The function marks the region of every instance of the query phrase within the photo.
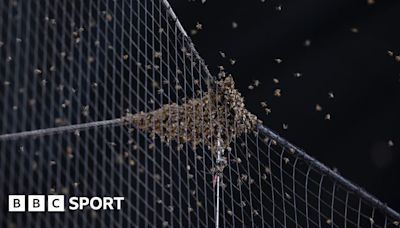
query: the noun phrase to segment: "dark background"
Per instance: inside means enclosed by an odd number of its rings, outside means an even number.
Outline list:
[[[396,58],[400,53],[400,1],[366,0],[357,1],[341,0],[262,1],[258,0],[208,0],[203,4],[199,1],[170,0],[170,2],[182,24],[190,34],[196,27],[197,22],[201,23],[203,28],[191,36],[200,54],[205,60],[213,74],[217,74],[219,65],[224,65],[228,72],[233,74],[237,87],[245,97],[247,107],[264,121],[265,125],[274,130],[332,168],[337,168],[340,173],[394,208],[400,211],[400,57]],[[273,111],[268,116],[259,104],[264,100]],[[259,80],[262,84],[253,90],[247,88],[255,80]],[[274,96],[274,91],[277,87],[283,92],[281,97]],[[315,104],[321,104],[322,112],[316,111]],[[237,59],[236,64],[230,65],[230,58]],[[331,120],[325,120],[325,114],[331,114]],[[226,53],[226,59],[222,58],[219,51]],[[232,22],[237,22],[237,29],[232,28]],[[275,58],[283,59],[282,63],[276,63]],[[273,83],[273,78],[279,79],[279,84]],[[329,98],[328,92],[333,92],[334,98]],[[288,129],[283,129],[283,123],[288,124]],[[295,77],[294,73],[301,73],[301,77]],[[305,45],[307,39],[311,45]],[[395,54],[391,57],[389,51]]]

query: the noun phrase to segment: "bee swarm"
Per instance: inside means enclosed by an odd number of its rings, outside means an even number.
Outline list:
[[[122,118],[128,123],[131,123],[141,129],[149,132],[154,138],[156,134],[163,140],[169,142],[173,140],[180,144],[183,143],[190,143],[195,147],[202,142],[207,148],[216,153],[218,138],[222,147],[226,149],[234,138],[244,133],[254,130],[257,124],[262,123],[256,116],[250,113],[245,107],[243,98],[239,92],[234,88],[234,82],[232,77],[227,77],[216,82],[214,87],[209,86],[209,90],[200,98],[196,98],[190,99],[181,105],[174,103],[165,105],[154,111],[146,113],[128,114]]]

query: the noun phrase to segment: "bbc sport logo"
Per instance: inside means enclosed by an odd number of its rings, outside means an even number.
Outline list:
[[[121,210],[122,201],[124,201],[124,197],[78,197],[74,196],[69,198],[68,205],[65,204],[66,200],[64,195],[26,195],[8,195],[8,212],[46,212],[44,211],[52,212],[65,212],[66,209],[74,211],[75,210],[82,210],[87,207],[89,207],[93,210]]]

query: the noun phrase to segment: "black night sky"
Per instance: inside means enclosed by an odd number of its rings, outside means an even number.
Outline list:
[[[218,72],[218,66],[223,65],[228,72],[233,74],[238,88],[246,98],[246,106],[263,120],[265,125],[274,130],[330,167],[337,168],[339,172],[385,202],[395,209],[400,209],[400,75],[400,1],[366,0],[355,1],[343,0],[304,0],[298,1],[244,0],[208,0],[203,4],[199,1],[170,0],[170,2],[182,24],[190,34],[192,30],[198,30],[196,34],[191,35],[196,47],[214,75]],[[268,116],[260,104],[264,100],[272,112]],[[247,89],[256,79],[262,84],[252,90]],[[281,89],[281,97],[273,96],[276,89]],[[229,59],[235,59],[236,63],[232,66]],[[316,111],[317,104],[321,107],[321,111]],[[222,58],[220,51],[227,56]],[[325,119],[329,113],[330,120]],[[284,129],[283,124],[288,126]]]

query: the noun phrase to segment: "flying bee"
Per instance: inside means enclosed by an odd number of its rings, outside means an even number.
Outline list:
[[[274,96],[279,97],[281,97],[281,89],[275,89],[274,94]]]

